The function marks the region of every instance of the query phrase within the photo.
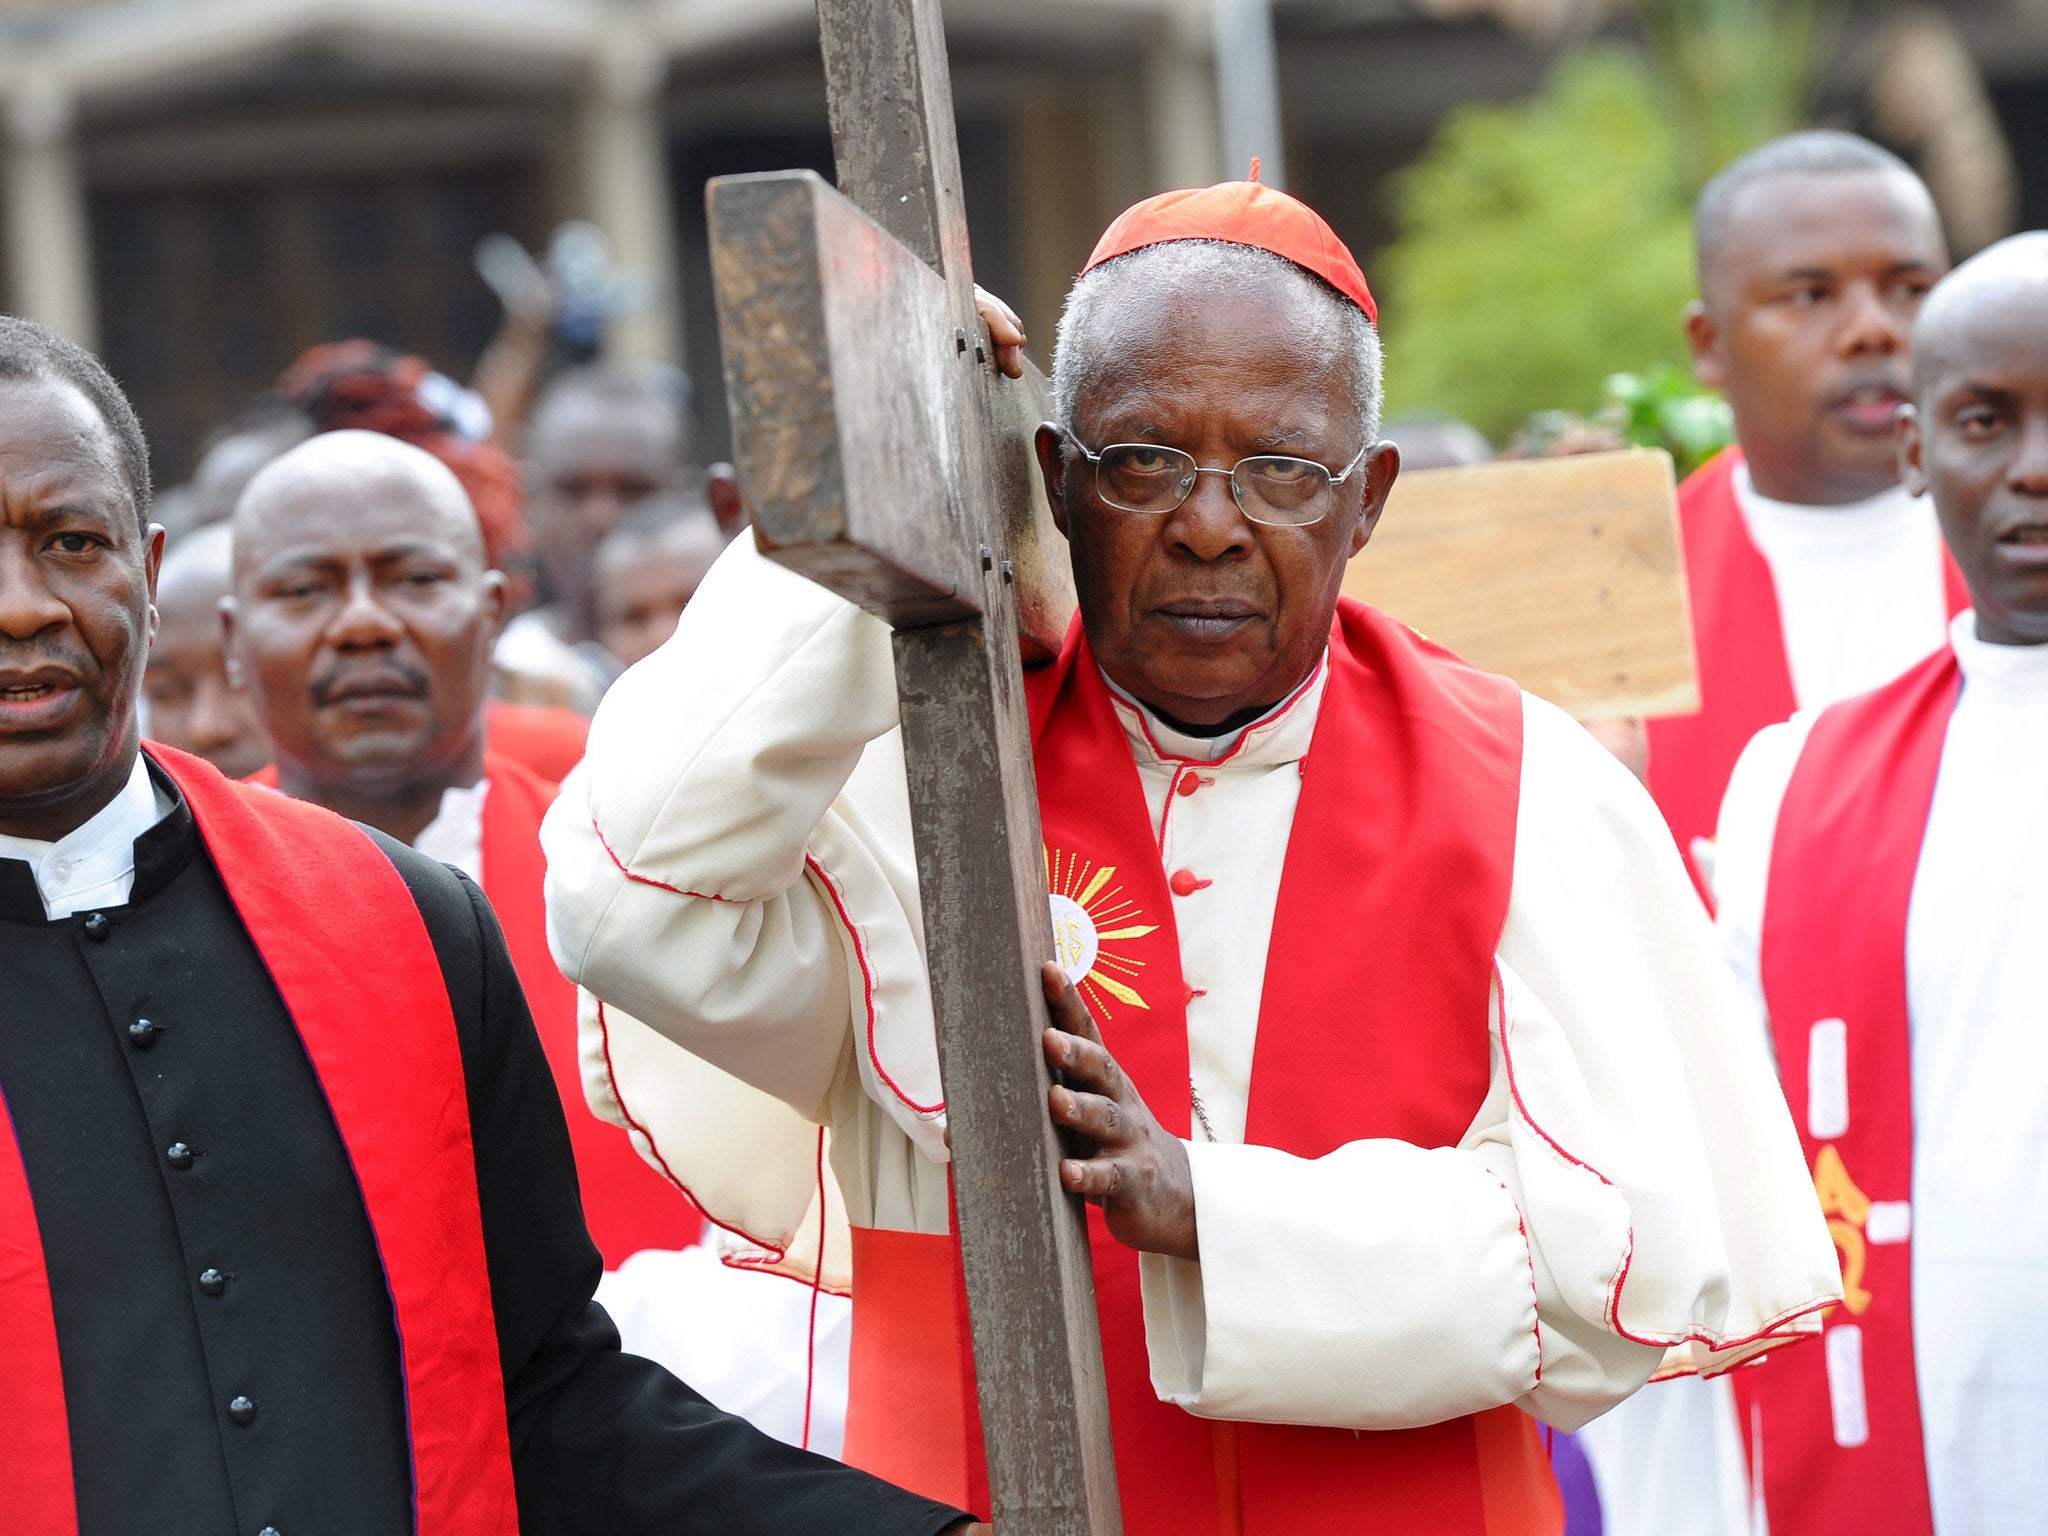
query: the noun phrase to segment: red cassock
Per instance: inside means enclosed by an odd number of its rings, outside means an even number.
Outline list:
[[[1511,683],[1473,670],[1393,621],[1346,599],[1332,635],[1330,668],[1285,859],[1256,1038],[1245,1140],[1314,1159],[1358,1138],[1394,1137],[1430,1148],[1457,1144],[1489,1090],[1489,992],[1511,885],[1522,755],[1522,699]],[[1128,1536],[1271,1536],[1311,1529],[1407,1536],[1552,1536],[1563,1529],[1561,1507],[1536,1422],[1513,1405],[1423,1428],[1385,1432],[1205,1420],[1159,1400],[1150,1382],[1136,1253],[1113,1240],[1091,1211],[1091,1240],[1124,1524]],[[1154,978],[1149,1009],[1096,1008],[1106,1042],[1170,1134],[1190,1134],[1186,994],[1165,874],[1132,754],[1077,619],[1058,662],[1027,679],[1047,857],[1114,871],[1118,912],[1132,912],[1122,948]],[[915,1489],[972,1508],[987,1508],[985,1472],[954,1238],[856,1228],[854,1338],[846,1458]]]
[[[555,964],[547,944],[544,887],[546,865],[539,838],[542,819],[557,794],[556,786],[496,750],[494,733],[484,759],[489,788],[482,815],[481,886],[500,924],[566,1111],[586,1222],[608,1268],[616,1268],[632,1253],[649,1248],[675,1249],[690,1246],[701,1231],[701,1217],[683,1194],[638,1156],[626,1134],[592,1114],[583,1093],[579,1055],[577,991]],[[279,787],[274,764],[251,776],[249,782],[271,789]]]
[[[418,1536],[501,1536],[518,1525],[499,1351],[478,1201],[463,1063],[445,984],[428,932],[397,869],[357,827],[322,810],[232,783],[198,759],[152,744],[150,755],[181,790],[220,878],[296,1025],[354,1168],[390,1290],[398,1333],[414,1464]],[[0,1498],[6,1529],[58,1536],[77,1531],[63,1378],[38,1223],[12,1125],[0,1104],[0,1400],[10,1408],[9,1482]]]
[[[1914,1137],[1905,936],[1913,886],[1961,674],[1954,652],[1946,647],[1891,684],[1825,710],[1813,724],[1781,803],[1771,854],[1760,946],[1761,978],[1781,1076],[1844,1266],[1845,1303],[1827,1314],[1822,1350],[1789,1351],[1738,1377],[1773,1529],[1795,1536],[1933,1536],[1914,1354],[1911,1238],[1872,1244],[1862,1230],[1872,1201],[1910,1201]],[[1812,1091],[1816,1067],[1831,1078],[1819,1095]],[[1809,1110],[1832,1101],[1847,1113]]]
[[[1647,783],[1676,840],[1703,898],[1712,899],[1693,854],[1695,841],[1713,838],[1723,796],[1740,752],[1760,730],[1790,718],[1798,706],[1786,651],[1779,599],[1769,565],[1750,535],[1735,492],[1734,473],[1743,462],[1740,450],[1730,448],[1689,476],[1679,490],[1678,513],[1693,627],[1701,708],[1693,714],[1648,720]],[[1968,606],[1967,593],[1951,562],[1944,561],[1950,614]]]

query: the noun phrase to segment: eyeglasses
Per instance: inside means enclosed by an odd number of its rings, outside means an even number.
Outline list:
[[[1147,515],[1165,515],[1179,508],[1191,495],[1201,475],[1227,476],[1236,505],[1250,521],[1272,526],[1301,527],[1319,523],[1335,504],[1334,489],[1344,483],[1364,460],[1373,445],[1369,440],[1343,471],[1334,474],[1318,461],[1286,455],[1263,455],[1244,458],[1228,469],[1201,466],[1186,451],[1156,444],[1119,443],[1092,452],[1068,429],[1055,423],[1054,428],[1086,458],[1095,471],[1097,493],[1105,503],[1120,510]]]

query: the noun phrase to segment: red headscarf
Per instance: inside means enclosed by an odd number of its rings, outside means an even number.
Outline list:
[[[1259,162],[1254,158],[1249,180],[1221,183],[1207,188],[1171,191],[1150,198],[1126,210],[1106,229],[1082,272],[1140,248],[1180,240],[1209,240],[1242,245],[1275,253],[1323,279],[1362,310],[1370,322],[1377,323],[1377,307],[1359,263],[1322,217],[1300,200],[1258,181]]]
[[[311,419],[316,432],[359,429],[391,436],[423,449],[444,463],[464,486],[479,518],[488,563],[520,579],[533,538],[525,520],[523,482],[513,459],[489,440],[490,423],[480,402],[421,358],[361,338],[315,346],[300,356],[278,381],[278,392]]]

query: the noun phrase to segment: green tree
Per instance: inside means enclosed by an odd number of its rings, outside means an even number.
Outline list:
[[[1841,0],[1637,0],[1638,11],[1656,70],[1664,80],[1693,184],[1701,187],[1719,169],[1755,145],[1807,124],[1814,86],[1837,39],[1843,8]]]
[[[1386,292],[1385,327],[1393,410],[1461,416],[1500,441],[1537,408],[1594,411],[1612,373],[1686,362],[1679,313],[1694,291],[1689,215],[1693,181],[1663,81],[1638,53],[1595,48],[1566,59],[1536,96],[1520,103],[1467,105],[1451,113],[1421,160],[1396,176],[1393,193],[1401,236],[1376,262]]]

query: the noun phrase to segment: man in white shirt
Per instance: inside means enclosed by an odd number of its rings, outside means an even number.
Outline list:
[[[1949,265],[1938,215],[1924,184],[1896,155],[1851,134],[1814,130],[1775,140],[1733,163],[1702,191],[1695,215],[1700,296],[1685,317],[1700,381],[1727,393],[1740,444],[1699,469],[1680,489],[1680,519],[1702,700],[1695,714],[1647,721],[1647,781],[1704,897],[1711,899],[1715,818],[1735,760],[1757,730],[1884,683],[1941,644],[1947,616],[1964,602],[1930,508],[1899,488],[1891,421],[1908,388],[1911,327],[1923,296]],[[1725,1383],[1681,1382],[1642,1394],[1582,1437],[1597,1476],[1607,1536],[1709,1536],[1743,1517],[1741,1486],[1715,1474],[1733,1464],[1738,1435]]]
[[[237,584],[231,611],[231,644],[277,756],[256,780],[359,819],[468,874],[482,886],[499,919],[567,1110],[587,1225],[607,1264],[600,1291],[630,1350],[668,1365],[720,1403],[792,1442],[835,1453],[843,1410],[844,1302],[721,1265],[716,1248],[695,1246],[703,1227],[687,1198],[584,1105],[577,1042],[578,995],[547,954],[539,829],[555,787],[490,746],[486,707],[492,645],[502,614],[502,579],[485,567],[478,523],[459,482],[430,454],[378,433],[323,433],[265,468],[251,484],[235,517]]]
[[[1400,460],[1378,437],[1379,353],[1371,296],[1353,258],[1311,209],[1244,181],[1149,199],[1112,224],[1069,300],[1053,370],[1058,423],[1039,430],[1038,458],[1074,563],[1081,613],[1059,659],[1027,680],[1058,957],[1050,1054],[1069,1076],[1050,1107],[1098,1146],[1061,1173],[1092,1200],[1098,1300],[1126,1532],[1280,1531],[1306,1509],[1328,1528],[1407,1536],[1559,1531],[1562,1516],[1534,1420],[1577,1426],[1664,1369],[1717,1368],[1803,1334],[1834,1292],[1834,1265],[1763,1052],[1641,786],[1563,716],[1337,594],[1346,560],[1367,541]],[[887,627],[741,544],[714,567],[667,644],[617,683],[548,822],[550,937],[562,965],[608,1005],[588,1050],[608,1067],[594,1097],[723,1219],[785,1252],[812,1210],[818,1125],[826,1125],[851,1227],[855,1301],[847,1459],[974,1501],[980,1440],[956,1294],[945,1130]]]
[[[1875,686],[1937,647],[1961,592],[1946,587],[1939,535],[1930,511],[1898,490],[1891,421],[1907,387],[1910,329],[1921,299],[1949,264],[1932,197],[1911,170],[1886,150],[1847,133],[1814,131],[1775,140],[1729,166],[1701,194],[1695,219],[1700,295],[1685,317],[1700,381],[1728,395],[1739,445],[1697,471],[1680,490],[1680,518],[1700,674],[1702,708],[1692,715],[1649,721],[1647,779],[1704,896],[1708,892],[1714,819],[1733,763],[1761,727]]]
[[[2037,794],[2048,730],[2048,234],[2009,239],[1959,268],[1929,299],[1915,335],[1915,403],[1900,431],[1906,485],[1932,502],[1975,605],[1953,622],[1948,646],[1882,690],[1761,733],[1738,764],[1721,818],[1720,922],[1728,957],[1768,1010],[1781,1071],[1842,1257],[1848,1301],[1828,1318],[1825,1349],[1771,1363],[1741,1391],[1772,1528],[1804,1536],[1882,1529],[1903,1536],[1980,1536],[2048,1528],[2048,1187],[2048,1039],[2041,1027],[2038,946],[2048,910],[2048,823]]]

